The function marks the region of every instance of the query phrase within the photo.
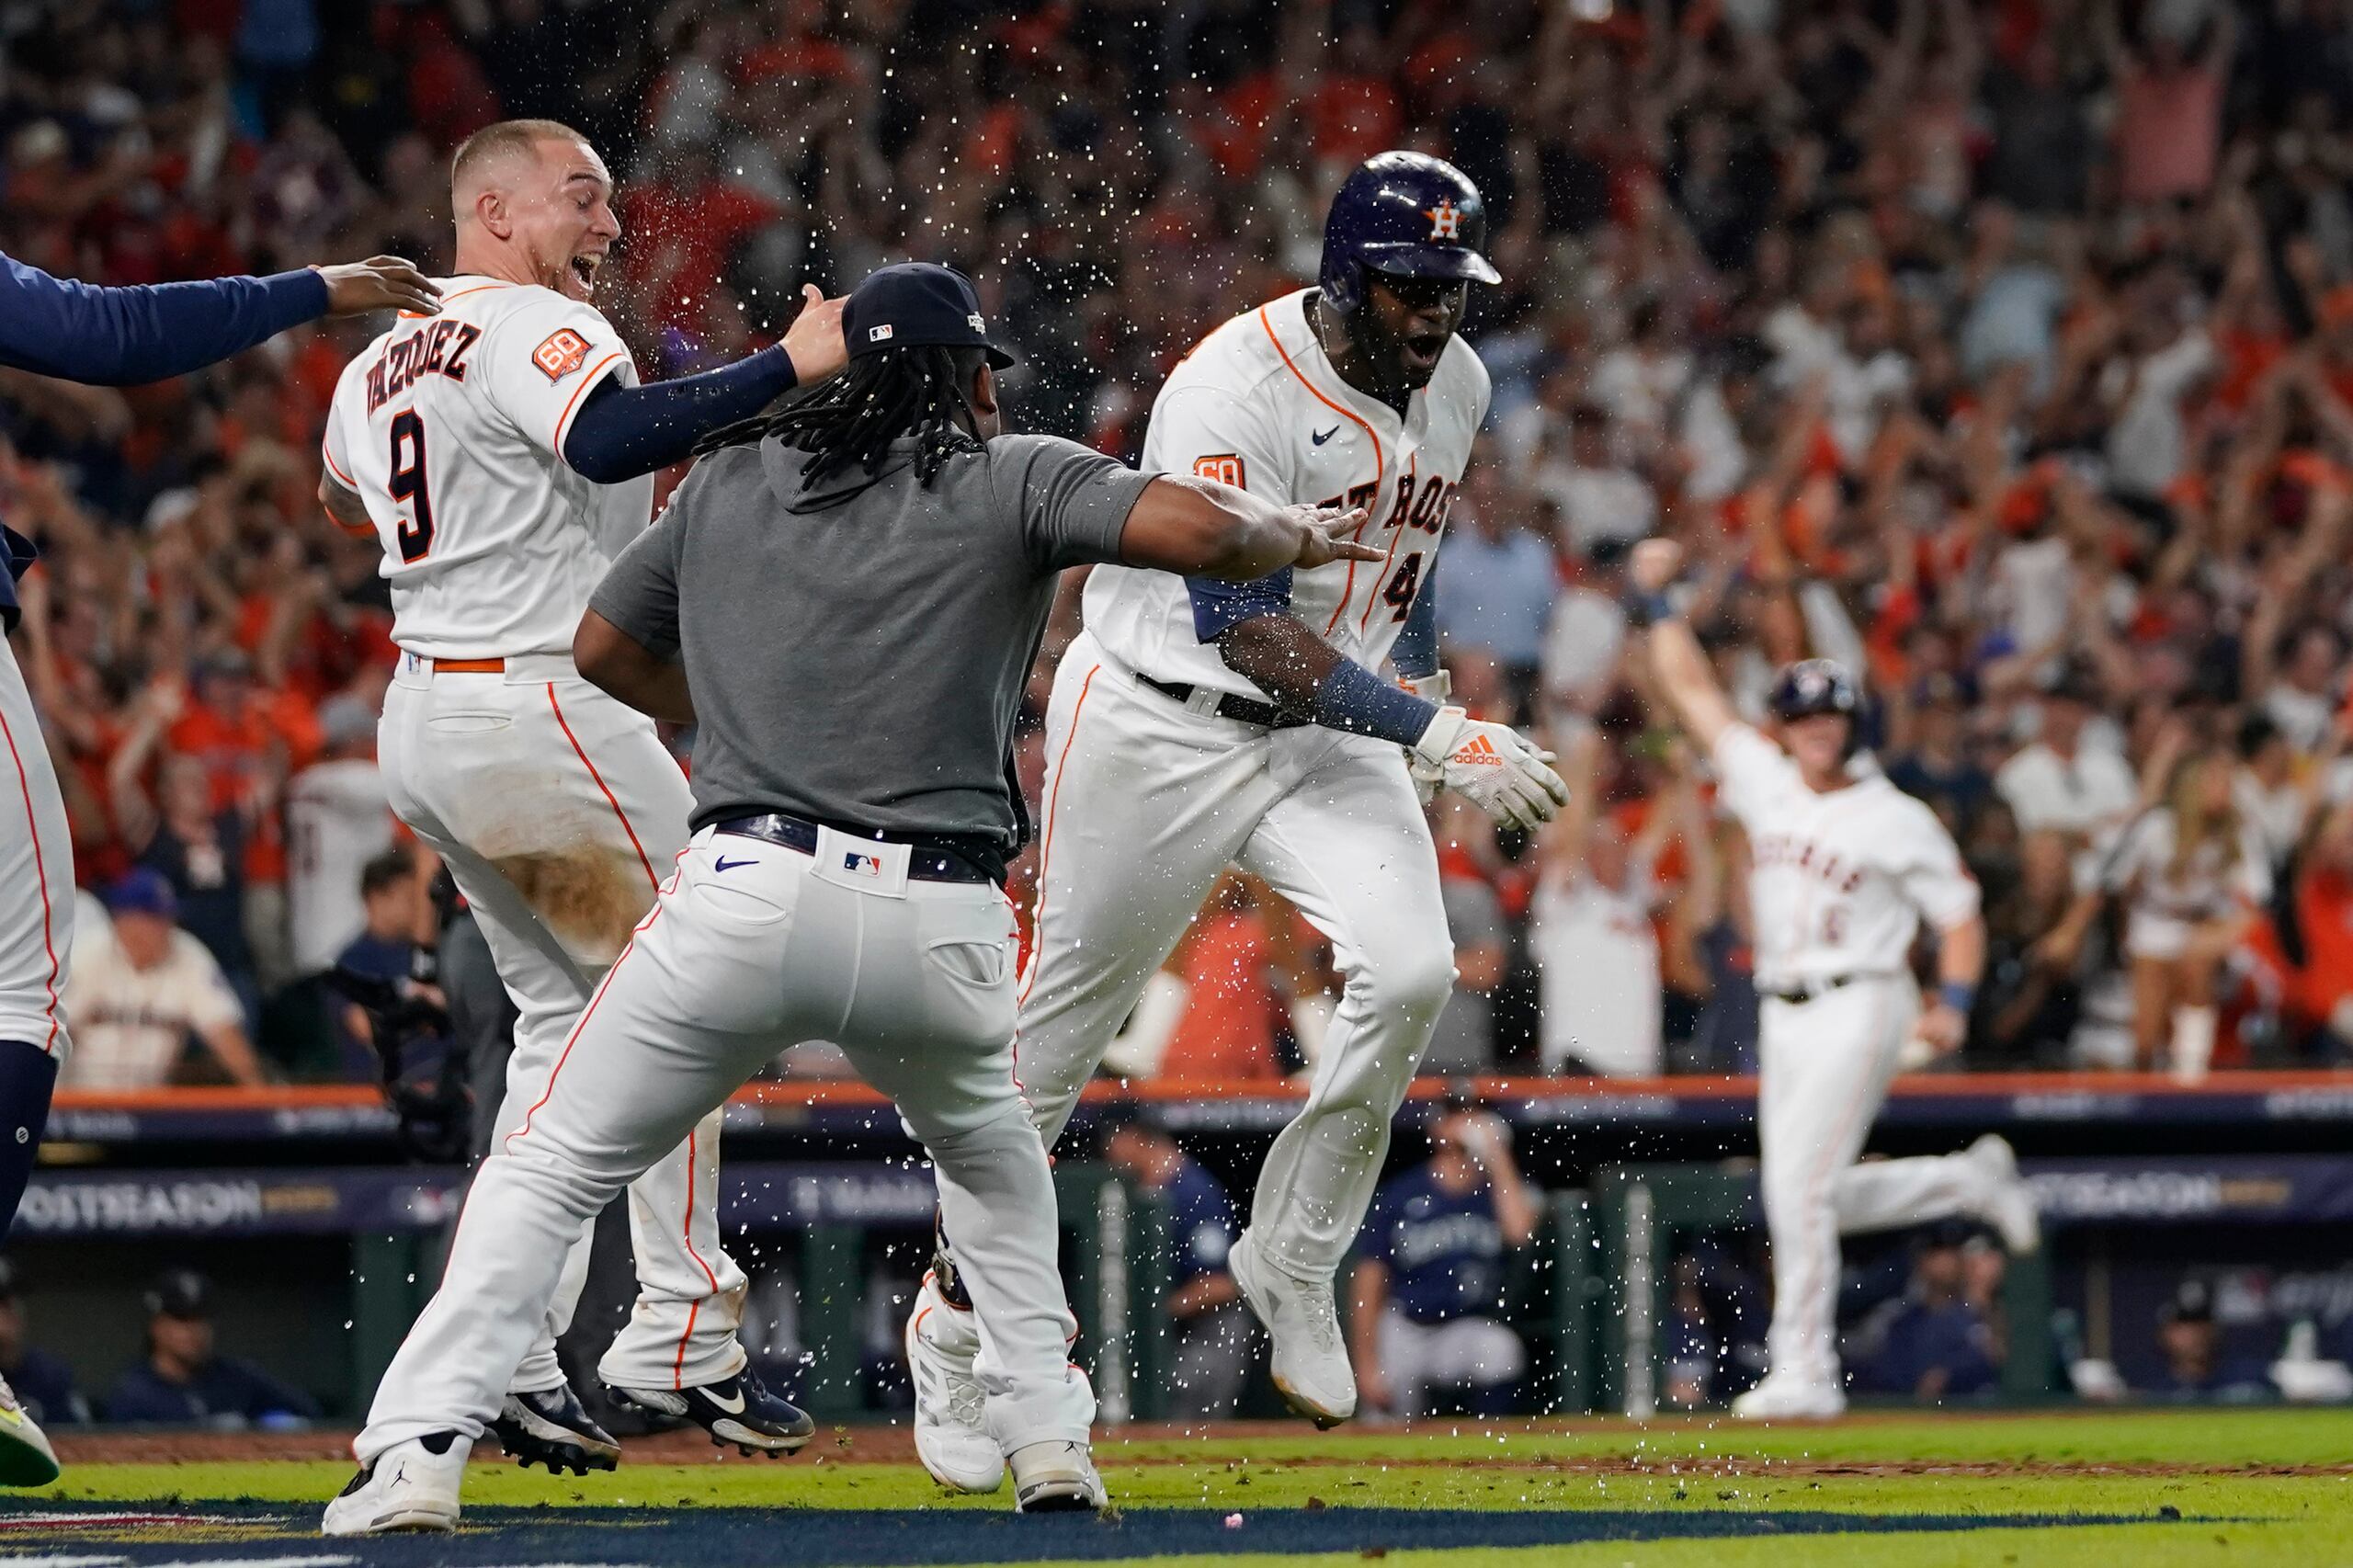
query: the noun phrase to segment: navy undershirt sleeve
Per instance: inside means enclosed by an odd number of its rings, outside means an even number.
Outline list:
[[[563,460],[581,475],[597,483],[616,483],[656,472],[688,457],[702,436],[755,415],[798,383],[790,356],[780,344],[727,366],[702,374],[635,387],[623,386],[608,376],[590,392],[573,419],[563,445]]]
[[[104,287],[57,278],[9,257],[0,256],[0,364],[85,384],[135,385],[168,379],[230,357],[325,312],[329,296],[324,278],[308,268],[262,278],[238,277],[133,287]]]
[[[1264,577],[1245,582],[1233,582],[1200,576],[1188,576],[1185,580],[1192,611],[1197,639],[1201,643],[1212,642],[1232,627],[1262,615],[1286,612],[1290,605],[1292,568],[1287,567]]]

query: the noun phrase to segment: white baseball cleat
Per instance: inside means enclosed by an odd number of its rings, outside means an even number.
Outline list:
[[[1028,1445],[1014,1451],[1009,1462],[1015,1479],[1016,1506],[1018,1512],[1092,1512],[1103,1509],[1108,1498],[1086,1442],[1050,1441]]]
[[[2038,1251],[2040,1240],[2039,1209],[2031,1186],[2020,1175],[2015,1152],[2006,1140],[1996,1134],[1987,1134],[1975,1141],[1965,1153],[1984,1171],[1989,1191],[1979,1206],[1978,1217],[1993,1226],[2012,1256],[2025,1256]]]
[[[1736,1418],[1761,1422],[1835,1419],[1844,1415],[1847,1403],[1843,1392],[1834,1386],[1768,1375],[1763,1381],[1733,1400],[1731,1409]]]
[[[1229,1253],[1228,1267],[1249,1308],[1271,1337],[1271,1380],[1293,1410],[1323,1427],[1335,1426],[1355,1415],[1357,1391],[1330,1285],[1302,1280],[1256,1257],[1251,1233],[1246,1229]]]
[[[384,1451],[326,1506],[321,1534],[331,1537],[372,1535],[408,1531],[454,1531],[459,1518],[460,1486],[472,1440],[452,1431],[402,1442]]]
[[[0,1486],[34,1487],[46,1485],[59,1479],[61,1467],[47,1436],[25,1411],[5,1379],[0,1379]]]
[[[953,1305],[938,1290],[934,1274],[926,1273],[904,1331],[904,1347],[915,1397],[914,1433],[917,1456],[928,1473],[944,1486],[970,1493],[992,1493],[1001,1485],[1006,1465],[1000,1449],[984,1428],[984,1394],[973,1370],[980,1341],[972,1311]]]

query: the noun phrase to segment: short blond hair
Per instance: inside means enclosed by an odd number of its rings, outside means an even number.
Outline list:
[[[587,136],[563,122],[543,119],[518,119],[494,122],[469,135],[452,155],[450,180],[453,192],[462,187],[469,178],[486,166],[509,154],[530,154],[541,141],[565,140],[590,146]]]

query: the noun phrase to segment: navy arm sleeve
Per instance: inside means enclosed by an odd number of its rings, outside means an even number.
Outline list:
[[[1259,616],[1285,612],[1290,606],[1292,568],[1286,567],[1265,577],[1240,583],[1201,576],[1185,577],[1198,642],[1213,643],[1226,630]]]
[[[9,257],[0,256],[0,364],[68,381],[99,385],[138,385],[167,379],[229,358],[327,311],[328,292],[324,278],[307,268],[264,278],[238,277],[136,287],[103,287],[57,278]]]
[[[1399,676],[1415,680],[1433,674],[1438,669],[1439,654],[1436,613],[1435,571],[1424,575],[1418,592],[1410,608],[1407,618],[1392,643],[1391,657]]]
[[[563,460],[582,476],[598,483],[617,483],[656,472],[688,457],[702,436],[755,415],[798,383],[788,351],[779,344],[728,366],[700,374],[642,386],[623,386],[608,376],[591,392],[574,418],[563,443]]]

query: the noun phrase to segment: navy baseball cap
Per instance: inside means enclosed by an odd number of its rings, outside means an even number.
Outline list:
[[[211,1286],[204,1276],[191,1269],[167,1269],[152,1283],[144,1296],[144,1304],[150,1315],[166,1315],[188,1321],[202,1321],[211,1316]]]
[[[927,263],[901,263],[882,267],[866,277],[850,293],[844,305],[842,322],[847,354],[852,358],[908,347],[980,347],[986,350],[990,366],[1000,370],[1017,362],[1014,355],[989,340],[977,296],[968,279],[949,268]]]
[[[135,867],[103,891],[102,901],[112,913],[142,913],[166,919],[176,919],[178,913],[176,895],[169,881],[158,871],[149,867]]]

